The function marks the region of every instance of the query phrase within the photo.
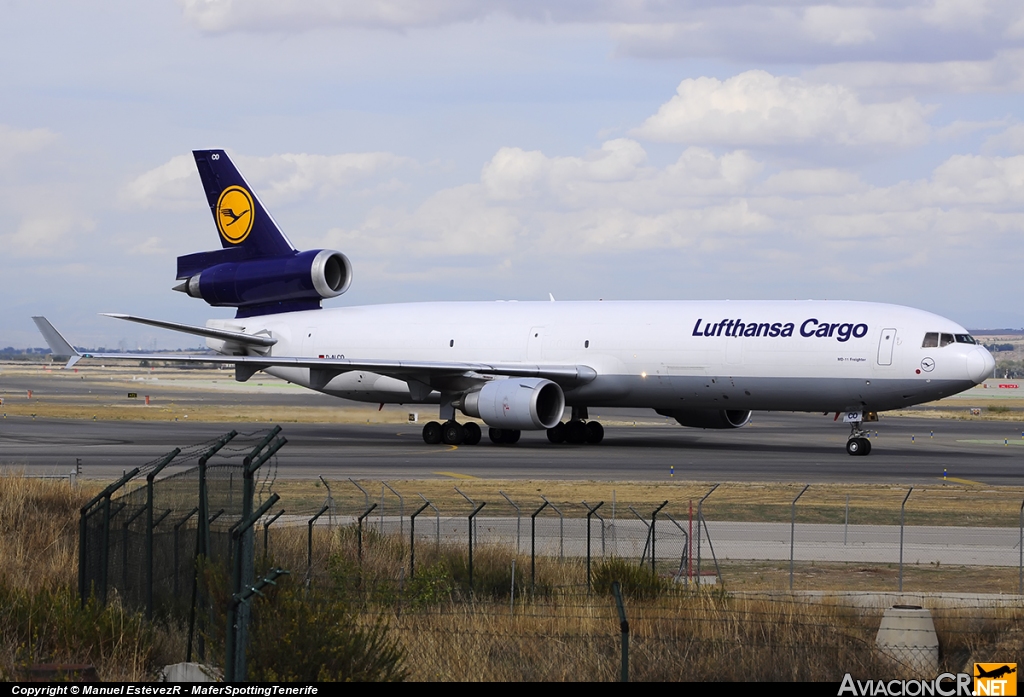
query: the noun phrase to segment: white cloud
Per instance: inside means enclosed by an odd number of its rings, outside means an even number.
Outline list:
[[[399,29],[421,26],[433,26],[477,19],[488,15],[505,3],[468,0],[377,0],[373,2],[354,0],[180,0],[186,20],[205,31],[220,32],[240,29],[261,31],[306,30],[328,25],[372,27]]]
[[[992,57],[981,60],[940,60],[927,62],[910,60],[844,62],[822,64],[805,72],[802,76],[809,81],[838,83],[860,91],[872,90],[881,94],[890,93],[904,95],[909,91],[930,91],[948,93],[970,93],[1012,90],[1017,91],[1024,87],[1024,49],[1007,49],[996,52]]]
[[[0,123],[0,166],[7,165],[16,158],[41,150],[54,142],[58,135],[45,128],[27,129],[17,129]]]
[[[265,157],[252,157],[240,156],[234,159],[239,170],[245,173],[247,179],[267,204],[291,202],[309,195],[322,197],[350,189],[354,184],[400,168],[414,166],[415,162],[411,159],[384,152],[367,152],[334,155],[300,154],[282,154]]]
[[[807,8],[804,12],[801,23],[803,31],[811,40],[838,46],[845,46],[869,43],[876,40],[877,36],[871,29],[871,16],[864,8],[854,7],[841,7],[825,5],[820,5]]]
[[[25,216],[14,231],[0,236],[0,243],[6,255],[16,258],[38,258],[42,257],[59,258],[71,254],[76,247],[80,234],[93,230],[95,226],[93,221],[78,214],[56,210],[49,210],[42,213]]]
[[[121,189],[120,200],[128,207],[154,208],[165,210],[194,208],[198,196],[202,190],[194,159],[191,155],[178,155],[165,163],[138,176]]]
[[[381,152],[334,154],[333,155],[281,154],[265,157],[233,156],[233,162],[263,201],[269,205],[292,202],[308,196],[323,197],[349,188],[354,184],[416,163],[412,159]],[[136,177],[122,188],[120,198],[123,205],[162,209],[194,209],[203,192],[192,155],[181,155]],[[377,186],[382,191],[394,189],[397,184],[392,180]]]
[[[982,249],[1014,244],[1024,232],[1024,158],[959,155],[947,158],[927,178],[903,181],[887,186],[870,185],[854,172],[837,168],[771,170],[742,150],[719,155],[702,148],[687,148],[674,163],[653,166],[637,142],[618,138],[581,157],[547,156],[542,152],[503,147],[482,169],[479,181],[440,191],[409,211],[377,209],[360,224],[328,234],[327,245],[349,251],[382,277],[438,268],[471,275],[504,274],[509,265],[527,269],[544,260],[652,253],[687,265],[699,259],[745,277],[744,283],[779,283],[763,274],[784,271],[797,279],[858,284],[888,278],[896,271],[959,265]],[[403,249],[401,269],[392,268],[396,249]]]
[[[922,144],[928,137],[927,109],[912,98],[887,103],[864,104],[852,90],[837,84],[814,84],[799,78],[774,76],[762,70],[751,70],[723,81],[707,77],[683,80],[677,88],[677,94],[633,132],[637,136],[659,141],[748,147],[763,146],[773,147],[804,143],[822,143],[849,147],[866,145],[904,147]]]
[[[1024,124],[1013,124],[1000,133],[992,135],[984,142],[983,149],[986,152],[1001,152],[1020,153],[1024,152]]]

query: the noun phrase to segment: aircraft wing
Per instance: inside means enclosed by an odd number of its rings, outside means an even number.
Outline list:
[[[312,387],[323,387],[336,376],[350,371],[365,371],[432,386],[447,379],[492,376],[545,378],[567,386],[574,386],[590,382],[598,375],[593,368],[583,365],[534,365],[519,363],[499,363],[408,361],[271,356],[186,355],[104,353],[78,352],[45,317],[32,317],[55,357],[69,357],[66,367],[71,367],[83,358],[110,360],[150,360],[180,363],[204,363],[236,366],[236,380],[244,382],[257,372],[268,367],[286,367],[309,368]],[[216,338],[228,338],[222,334],[236,334],[240,337],[265,338],[241,333],[205,329],[209,332],[217,332]],[[143,322],[172,329],[175,323],[153,321]]]

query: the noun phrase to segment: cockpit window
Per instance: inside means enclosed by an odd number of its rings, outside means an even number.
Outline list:
[[[922,348],[933,348],[944,347],[953,343],[978,344],[977,340],[969,334],[952,334],[933,332],[926,333],[922,344]]]

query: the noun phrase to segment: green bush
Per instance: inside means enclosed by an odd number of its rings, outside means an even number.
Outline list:
[[[363,682],[400,681],[405,679],[404,654],[381,617],[369,625],[362,624],[346,602],[333,597],[330,593],[303,589],[300,584],[289,578],[272,590],[254,607],[251,639],[248,657],[248,680],[270,682],[295,681],[346,681]]]
[[[648,599],[657,597],[666,591],[668,586],[667,582],[658,576],[647,566],[642,566],[624,559],[613,557],[598,562],[592,572],[592,583],[595,591],[602,594],[612,594],[612,585],[615,580],[619,582],[623,595],[637,599]]]

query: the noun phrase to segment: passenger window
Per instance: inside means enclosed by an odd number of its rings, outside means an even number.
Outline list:
[[[935,332],[930,332],[926,334],[921,348],[933,348],[938,347],[938,340],[939,334]]]
[[[948,345],[954,343],[954,338],[952,334],[948,334],[942,333],[940,339],[940,348]]]

